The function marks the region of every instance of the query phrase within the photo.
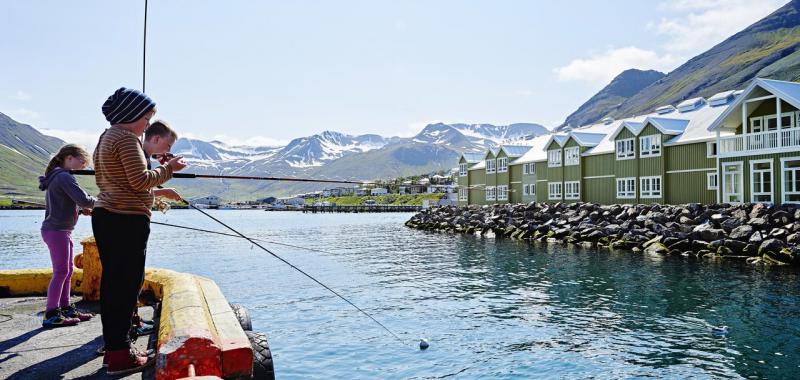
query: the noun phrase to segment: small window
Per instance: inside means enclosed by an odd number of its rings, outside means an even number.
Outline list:
[[[649,135],[647,136],[643,136],[639,138],[640,142],[640,157],[653,157],[661,155],[661,139],[660,135]]]
[[[468,199],[468,189],[466,188],[459,188],[459,200],[462,201],[467,201]]]
[[[620,178],[616,179],[616,188],[617,198],[622,199],[631,199],[636,197],[636,182],[635,178]]]
[[[467,165],[466,163],[463,163],[459,164],[459,176],[463,177],[466,176],[467,176]]]
[[[564,195],[564,199],[576,200],[580,198],[580,181],[569,181],[564,183],[565,189]]]
[[[508,168],[507,163],[507,158],[503,157],[504,158],[498,158],[497,161],[497,172],[499,173],[503,172],[507,172]]]
[[[502,186],[497,186],[497,200],[500,201],[507,201],[508,199],[508,186],[506,185],[500,185]]]
[[[578,165],[580,164],[580,147],[572,147],[564,149],[565,162],[565,166]]]
[[[782,159],[783,192],[783,203],[800,203],[800,157],[791,157],[793,158]]]
[[[707,151],[707,158],[713,158],[717,156],[717,144],[714,140],[714,142],[708,142],[706,143]]]
[[[660,176],[654,176],[650,177],[640,177],[640,193],[642,198],[660,198],[662,193],[661,178]]]
[[[495,173],[496,165],[496,161],[492,159],[493,160],[486,160],[486,174]]]
[[[562,199],[562,183],[560,182],[556,182],[552,183],[548,183],[548,199],[551,200],[558,200]]]
[[[492,201],[496,200],[496,188],[493,186],[487,186],[485,189],[485,197],[486,201]]]
[[[707,190],[717,190],[718,188],[718,176],[716,172],[712,172],[714,173],[707,173]]]
[[[634,139],[630,139],[616,140],[616,148],[617,160],[631,159],[635,158],[635,152]]]
[[[548,153],[548,167],[557,167],[561,166],[562,162],[561,157],[561,150],[549,150]]]
[[[525,163],[527,164],[523,164],[523,174],[528,175],[535,174],[535,164],[533,163]]]

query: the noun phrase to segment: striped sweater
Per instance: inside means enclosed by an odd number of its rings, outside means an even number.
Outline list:
[[[162,165],[152,170],[148,170],[146,158],[140,141],[135,134],[121,127],[113,126],[102,134],[93,155],[97,185],[100,191],[94,206],[103,208],[115,213],[144,215],[150,217],[154,200],[153,187],[163,184],[172,177],[172,168],[167,165]]]

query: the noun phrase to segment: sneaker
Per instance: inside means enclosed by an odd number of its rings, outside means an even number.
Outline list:
[[[138,372],[153,364],[153,358],[142,354],[135,350],[131,349],[119,350],[107,351],[105,355],[107,359],[107,375],[115,375],[128,374]]]
[[[136,336],[142,336],[151,334],[155,331],[153,325],[143,323],[141,324],[135,328],[135,332]]]
[[[77,324],[81,321],[76,318],[70,318],[66,316],[62,313],[60,309],[56,309],[49,311],[45,312],[42,323],[42,327],[49,328],[73,326]]]
[[[154,349],[149,349],[142,351],[135,347],[132,347],[132,352],[133,350],[137,356],[143,356],[154,357],[155,351]],[[108,366],[108,356],[105,356],[105,346],[101,346],[96,352],[100,355],[104,355],[102,366],[107,369]]]
[[[90,320],[93,316],[92,314],[83,312],[78,309],[73,305],[69,305],[61,308],[62,312],[66,317],[79,319],[82,322]]]

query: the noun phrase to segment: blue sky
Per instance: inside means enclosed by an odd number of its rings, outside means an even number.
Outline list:
[[[411,135],[432,121],[505,124],[515,122],[535,122],[554,127],[622,70],[632,67],[668,71],[780,7],[785,0],[565,1],[182,1],[150,0],[148,30],[147,92],[159,105],[159,117],[171,122],[181,135],[240,144],[278,144],[328,129],[353,134]],[[63,139],[91,145],[106,125],[99,106],[119,86],[141,88],[141,52],[143,1],[5,1],[0,32],[0,111]]]

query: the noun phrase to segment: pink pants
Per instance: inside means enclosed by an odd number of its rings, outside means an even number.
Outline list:
[[[53,270],[53,275],[48,288],[46,310],[49,311],[61,307],[69,306],[71,279],[73,272],[73,245],[70,231],[59,231],[41,230],[42,237],[49,249]]]

